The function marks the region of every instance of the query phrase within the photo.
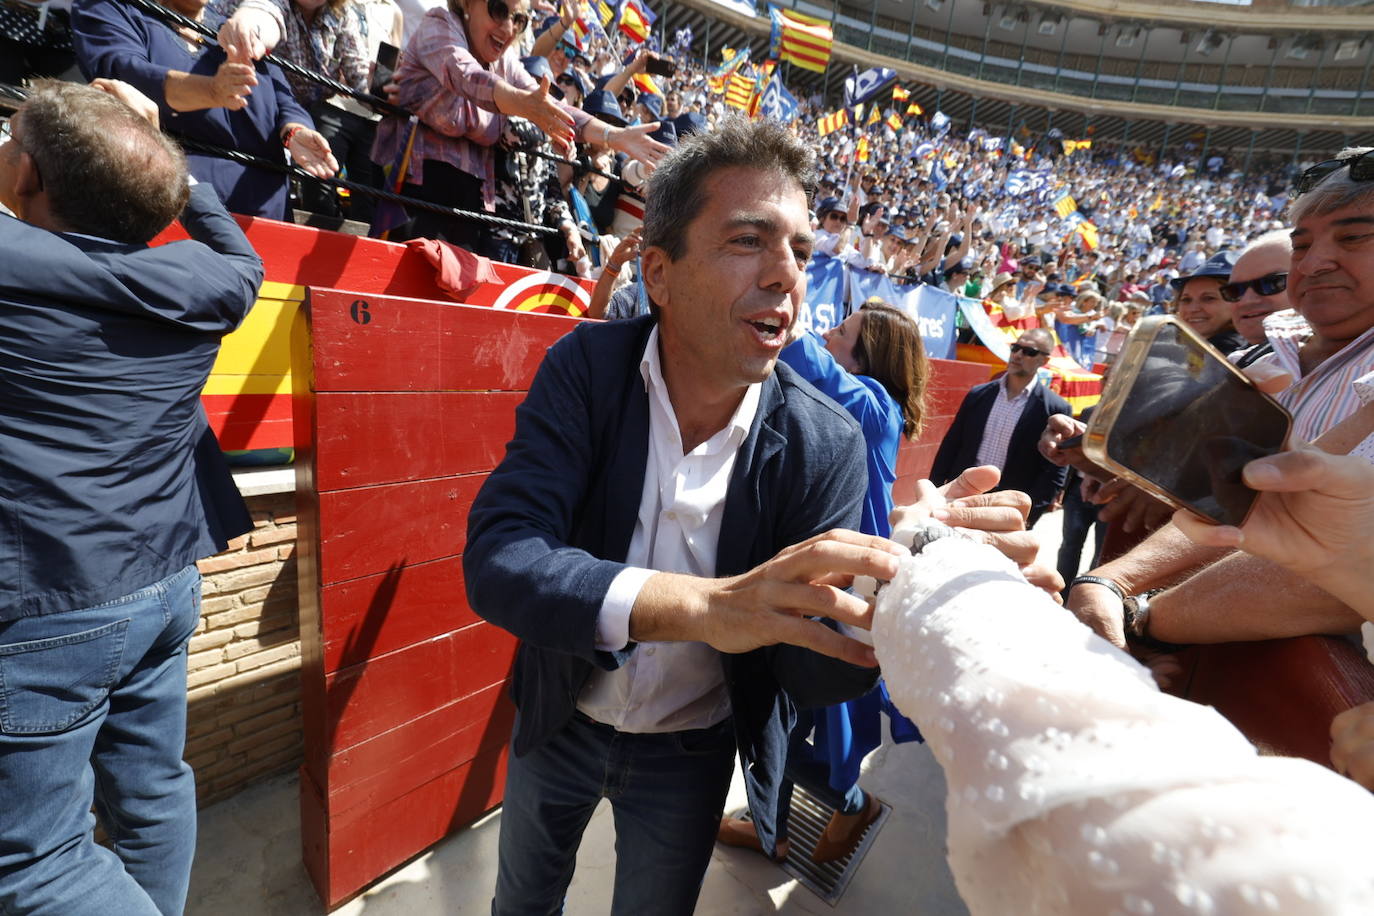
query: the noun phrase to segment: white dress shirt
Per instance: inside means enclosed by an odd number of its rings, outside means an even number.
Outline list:
[[[657,570],[714,578],[721,522],[727,489],[739,449],[744,442],[758,408],[761,384],[750,385],[728,424],[685,456],[676,418],[661,371],[658,327],[650,334],[640,366],[649,399],[648,457],[637,520],[626,561],[630,565],[612,581],[598,615],[596,648],[613,652],[629,644],[629,615],[641,587]],[[578,698],[578,709],[591,718],[625,732],[656,733],[710,727],[730,715],[730,703],[719,652],[702,642],[648,642],[639,644],[624,665],[613,671],[595,670]]]
[[[989,413],[976,459],[978,465],[994,465],[1005,471],[1009,443],[1015,428],[1030,399],[1030,394],[1038,383],[1038,374],[1014,399],[1007,396],[1006,375],[999,382],[999,390]]]

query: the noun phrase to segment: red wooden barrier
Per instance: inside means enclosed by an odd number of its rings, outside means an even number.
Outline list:
[[[467,607],[460,561],[468,507],[513,432],[514,412],[547,347],[574,326],[572,318],[312,288],[296,329],[293,364],[297,459],[305,760],[300,774],[304,861],[322,899],[331,907],[500,802],[512,715],[503,687],[514,656],[515,638],[478,619]]]

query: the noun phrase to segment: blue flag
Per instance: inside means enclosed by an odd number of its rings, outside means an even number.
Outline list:
[[[875,67],[856,74],[845,80],[844,87],[844,97],[845,107],[850,107],[867,101],[877,95],[880,91],[897,78],[896,70]]]
[[[796,100],[783,85],[779,76],[775,74],[770,80],[760,97],[758,112],[762,116],[787,125],[798,115],[799,106]]]
[[[950,121],[949,116],[937,110],[930,120],[930,128],[937,137],[949,129]]]
[[[807,292],[798,317],[801,329],[825,332],[843,321],[846,300],[845,265],[837,258],[826,255],[815,255],[807,265]]]

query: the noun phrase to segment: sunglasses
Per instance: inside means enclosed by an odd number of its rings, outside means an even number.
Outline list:
[[[1012,353],[1019,353],[1028,357],[1049,356],[1048,352],[1032,347],[1025,346],[1018,343],[1012,343],[1009,348]]]
[[[1348,165],[1350,169],[1350,178],[1354,181],[1365,181],[1374,180],[1374,149],[1359,156],[1351,158],[1326,160],[1311,167],[1302,173],[1297,182],[1296,189],[1299,195],[1309,192],[1331,174]]]
[[[825,215],[824,220],[828,220],[835,219],[847,224],[848,222],[847,218],[841,213],[834,211],[830,211]]]
[[[487,10],[492,19],[498,22],[504,22],[509,21],[517,34],[522,33],[528,26],[531,20],[531,14],[527,11],[512,13],[506,0],[487,0]]]
[[[1239,301],[1247,289],[1252,289],[1260,296],[1270,296],[1282,293],[1286,290],[1288,273],[1280,272],[1267,275],[1248,281],[1227,283],[1221,286],[1219,290],[1221,296],[1225,301],[1232,302]]]

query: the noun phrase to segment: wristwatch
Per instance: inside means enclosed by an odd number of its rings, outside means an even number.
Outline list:
[[[1168,643],[1154,638],[1148,633],[1151,599],[1165,589],[1159,588],[1150,590],[1140,594],[1129,596],[1123,600],[1123,629],[1128,639],[1155,650],[1166,652],[1174,652],[1186,647],[1179,644]]]

